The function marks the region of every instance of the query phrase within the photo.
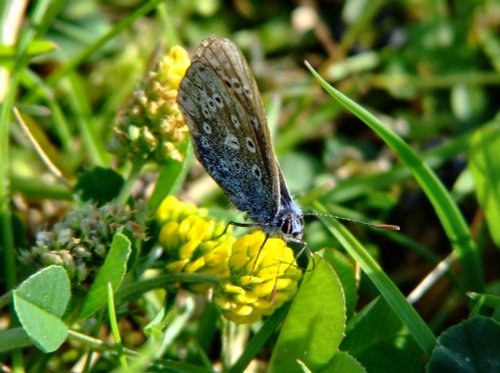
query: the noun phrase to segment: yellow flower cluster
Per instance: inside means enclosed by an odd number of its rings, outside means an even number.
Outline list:
[[[170,259],[167,265],[167,271],[181,273],[194,273],[222,278],[227,277],[229,272],[227,265],[232,245],[236,238],[229,233],[224,233],[225,225],[217,221],[205,219],[207,214],[206,210],[198,209],[192,204],[180,202],[174,196],[168,196],[162,203],[157,212],[157,219],[161,225],[159,240]],[[211,284],[198,283],[188,287],[192,290],[202,292],[209,288]]]
[[[108,145],[108,149],[115,154],[134,160],[140,159],[144,161],[153,160],[159,163],[164,163],[169,160],[183,161],[182,149],[187,139],[188,130],[176,102],[179,84],[190,63],[189,55],[182,47],[174,46],[169,53],[160,60],[155,70],[149,71],[139,87],[135,90],[131,98],[120,112],[116,123],[113,129],[113,136]]]
[[[220,278],[221,282],[217,284],[214,290],[214,301],[226,318],[237,323],[251,323],[259,320],[262,316],[271,314],[295,294],[302,272],[296,265],[292,249],[288,248],[283,240],[270,237],[262,247],[266,236],[260,231],[245,235],[237,239],[229,232],[223,234],[225,225],[206,218],[207,212],[192,205],[178,201],[174,196],[168,196],[157,210],[157,219],[161,226],[159,241],[171,259],[167,265],[167,271],[208,275]],[[209,288],[210,284],[198,283],[188,287],[195,291],[203,291]]]
[[[285,302],[292,298],[296,291],[298,282],[302,276],[302,272],[296,265],[293,252],[282,239],[274,238],[269,238],[264,247],[262,247],[265,237],[264,232],[257,231],[243,236],[234,243],[229,263],[230,277],[224,282],[216,287],[214,294],[214,300],[226,318],[238,323],[251,323],[257,321],[264,315],[270,315]]]

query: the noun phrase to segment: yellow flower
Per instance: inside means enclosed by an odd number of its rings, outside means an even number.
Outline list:
[[[264,233],[260,231],[245,235],[237,239],[230,232],[220,236],[225,228],[224,224],[206,218],[207,210],[197,209],[194,205],[178,201],[175,197],[169,196],[162,202],[155,217],[161,226],[159,241],[170,259],[167,264],[167,270],[171,272],[204,274],[220,278],[224,280],[217,284],[214,290],[214,301],[226,318],[237,323],[251,323],[259,320],[262,316],[271,314],[285,302],[292,298],[296,291],[302,272],[296,265],[293,252],[282,239],[269,238],[262,248],[265,237]],[[207,283],[198,283],[187,287],[193,291],[202,292],[211,286]]]
[[[160,60],[155,70],[149,71],[133,94],[131,98],[120,112],[113,130],[113,136],[107,148],[115,154],[134,160],[140,159],[144,161],[153,160],[161,164],[171,160],[182,161],[184,157],[182,150],[187,139],[188,130],[176,102],[179,84],[187,69],[190,62],[187,52],[179,46],[174,46],[169,53]]]
[[[203,209],[199,209],[193,204],[181,202],[175,197],[170,195],[165,198],[162,202],[157,210],[156,214],[156,218],[159,223],[162,224],[169,221],[180,221],[186,217],[195,214],[200,216],[204,216],[208,213]]]
[[[292,250],[288,248],[283,240],[278,238],[269,238],[263,248],[262,246],[265,236],[261,230],[241,237],[234,243],[229,263],[230,278],[216,286],[214,293],[214,301],[227,319],[231,320],[237,323],[252,323],[259,320],[263,315],[270,315],[285,302],[295,294],[298,282],[302,275],[301,270],[297,267]]]
[[[166,56],[160,61],[158,70],[159,80],[165,84],[165,88],[177,91],[181,81],[190,63],[190,59],[186,50],[179,46],[174,46]]]
[[[159,241],[169,258],[166,268],[169,272],[186,273],[193,273],[223,278],[229,276],[228,261],[232,245],[236,238],[227,232],[222,235],[225,225],[220,222],[205,218],[207,210],[197,209],[194,205],[181,202],[172,196],[168,196],[161,204],[156,214],[157,220],[161,225]],[[207,283],[198,283],[187,286],[194,291],[203,292],[212,285]]]

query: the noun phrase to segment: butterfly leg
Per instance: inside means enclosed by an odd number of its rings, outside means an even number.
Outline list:
[[[217,239],[221,237],[225,234],[226,234],[228,230],[231,225],[239,227],[254,227],[258,225],[251,223],[243,223],[230,221],[226,226],[222,232],[222,233],[211,239]]]

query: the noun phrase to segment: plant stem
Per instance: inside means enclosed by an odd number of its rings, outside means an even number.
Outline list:
[[[128,199],[132,193],[132,190],[135,182],[139,176],[141,170],[144,164],[141,159],[140,161],[132,161],[132,167],[130,171],[129,175],[122,188],[118,197],[117,196],[117,201],[121,204],[126,204]]]

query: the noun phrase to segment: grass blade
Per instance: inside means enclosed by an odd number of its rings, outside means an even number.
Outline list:
[[[465,289],[481,291],[484,287],[483,269],[480,263],[480,255],[463,216],[447,190],[430,167],[423,162],[421,157],[408,146],[404,141],[372,114],[331,86],[306,62],[307,67],[322,86],[333,98],[359,118],[380,136],[393,150],[410,170],[432,204],[454,249],[457,253],[463,267]]]

